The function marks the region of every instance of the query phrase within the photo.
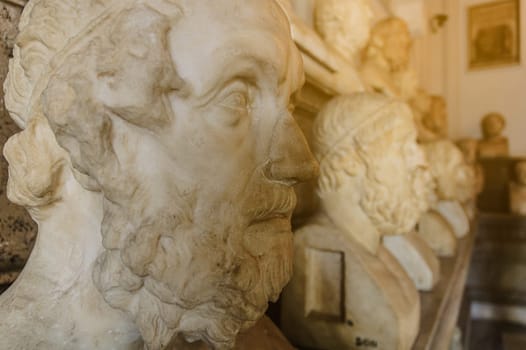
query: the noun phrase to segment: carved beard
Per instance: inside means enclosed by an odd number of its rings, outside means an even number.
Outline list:
[[[266,310],[269,300],[275,300],[292,275],[292,233],[264,238],[266,250],[255,255],[250,253],[244,246],[244,237],[251,234],[251,227],[235,227],[223,225],[220,218],[214,226],[213,231],[204,229],[189,216],[182,213],[189,208],[175,208],[171,205],[163,212],[137,220],[137,210],[116,205],[106,200],[103,228],[106,250],[100,255],[94,270],[95,284],[111,306],[127,312],[133,317],[143,337],[147,349],[162,349],[181,338],[189,342],[201,340],[218,349],[228,349],[233,347],[238,333],[253,326]],[[111,241],[120,243],[119,249],[111,249]],[[123,228],[129,227],[133,223],[134,229],[124,233]]]
[[[364,194],[360,203],[364,211],[382,234],[401,234],[410,232],[414,227],[421,214],[427,210],[432,187],[430,184],[431,180],[431,176],[427,169],[414,169],[408,186],[401,185],[396,188],[390,188],[385,185],[375,177],[371,176],[364,184]]]
[[[447,164],[442,163],[442,172],[438,174],[437,181],[437,191],[440,198],[446,200],[457,200],[461,202],[464,202],[475,196],[475,172],[474,168],[465,163],[461,163],[461,159],[456,162],[452,162]],[[452,155],[450,159],[454,159]]]

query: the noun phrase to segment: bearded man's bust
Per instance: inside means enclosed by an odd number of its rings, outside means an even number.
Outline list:
[[[406,105],[380,94],[361,93],[348,96],[338,96],[329,101],[319,113],[313,127],[313,151],[320,164],[320,174],[317,191],[321,202],[319,214],[296,231],[294,237],[294,275],[282,294],[282,326],[285,333],[294,344],[308,348],[333,349],[348,349],[366,345],[381,349],[403,350],[411,348],[419,329],[420,311],[419,295],[412,280],[401,265],[382,243],[386,236],[407,233],[413,229],[420,215],[427,207],[427,183],[430,179],[423,155],[416,142],[417,133],[410,110]]]
[[[252,328],[263,316],[269,300],[275,300],[292,274],[292,238],[290,219],[296,200],[292,185],[315,176],[317,167],[289,110],[290,95],[301,87],[303,76],[301,58],[291,39],[287,17],[278,2],[254,0],[100,0],[30,0],[20,22],[20,33],[6,84],[6,103],[11,116],[24,131],[11,138],[3,150],[10,164],[9,199],[27,208],[39,226],[39,237],[28,264],[15,284],[1,298],[0,349],[182,349],[191,346],[233,349],[239,334]],[[286,340],[277,336],[258,348],[289,348]]]

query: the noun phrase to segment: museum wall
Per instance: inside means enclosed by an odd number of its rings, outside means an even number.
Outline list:
[[[522,25],[521,32],[522,63],[518,65],[468,71],[467,31],[468,21],[468,8],[473,5],[484,3],[489,1],[473,0],[449,0],[447,5],[449,20],[447,25],[448,41],[446,76],[447,86],[447,97],[450,108],[450,131],[453,138],[467,137],[480,137],[480,130],[479,123],[482,116],[487,113],[495,111],[503,114],[508,122],[506,133],[510,140],[511,156],[526,156],[526,140],[523,136],[526,129],[526,98],[520,98],[526,89],[526,26]],[[526,21],[526,7],[523,1],[521,8],[521,22]]]

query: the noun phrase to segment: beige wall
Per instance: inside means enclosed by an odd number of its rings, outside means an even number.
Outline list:
[[[526,27],[524,23],[526,19],[526,2],[521,0],[521,18],[523,23],[521,28],[522,46],[522,61],[521,65],[472,71],[468,71],[467,44],[467,8],[472,5],[488,2],[488,0],[447,0],[446,5],[450,18],[447,28],[446,93],[450,107],[450,126],[451,136],[455,138],[468,136],[480,138],[479,120],[485,114],[494,110],[507,116],[508,124],[506,132],[510,139],[512,156],[526,156]]]
[[[441,95],[445,95],[446,89],[446,74],[444,73],[446,69],[446,46],[447,32],[444,26],[433,32],[430,27],[425,35],[414,39],[412,63],[418,74],[421,86],[427,91],[432,94]],[[446,10],[445,0],[426,0],[426,17],[429,24],[429,19],[438,14],[444,14]]]

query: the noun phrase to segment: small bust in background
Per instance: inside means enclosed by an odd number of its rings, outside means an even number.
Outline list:
[[[432,95],[431,97],[429,114],[423,120],[423,125],[429,130],[437,136],[437,139],[447,138],[448,129],[447,118],[447,105],[445,99],[441,96],[436,95]]]
[[[461,150],[467,163],[475,168],[476,184],[476,193],[479,194],[483,190],[484,184],[484,174],[481,165],[477,162],[478,142],[477,140],[470,138],[466,138],[460,140],[456,142],[457,147]]]
[[[409,102],[414,115],[418,130],[418,142],[432,142],[447,138],[448,134],[448,126],[447,105],[445,99],[441,96],[428,94],[425,90],[419,89],[414,97]]]
[[[360,53],[367,44],[369,40],[372,23],[373,14],[369,0],[325,0],[316,2],[314,10],[314,23],[317,31],[323,39],[345,58],[354,63],[356,62]]]
[[[464,138],[456,142],[457,147],[462,151],[465,160],[467,164],[473,168],[475,176],[475,193],[473,198],[464,203],[464,207],[469,217],[472,219],[474,218],[476,211],[476,197],[483,191],[484,187],[484,172],[481,164],[477,161],[478,141],[472,138]]]
[[[516,164],[515,169],[515,181],[510,183],[510,205],[512,213],[519,215],[526,216],[526,160],[521,160]]]
[[[479,141],[478,152],[479,158],[507,157],[509,154],[509,148],[508,139],[501,134],[506,125],[506,120],[500,113],[489,113],[482,119],[481,124],[483,139]]]
[[[401,18],[391,17],[378,22],[372,29],[369,41],[363,52],[362,63],[360,71],[363,81],[369,91],[381,93],[391,97],[395,97],[404,101],[408,101],[417,93],[419,82],[415,71],[410,68],[411,52],[413,41],[411,34],[407,25]]]

